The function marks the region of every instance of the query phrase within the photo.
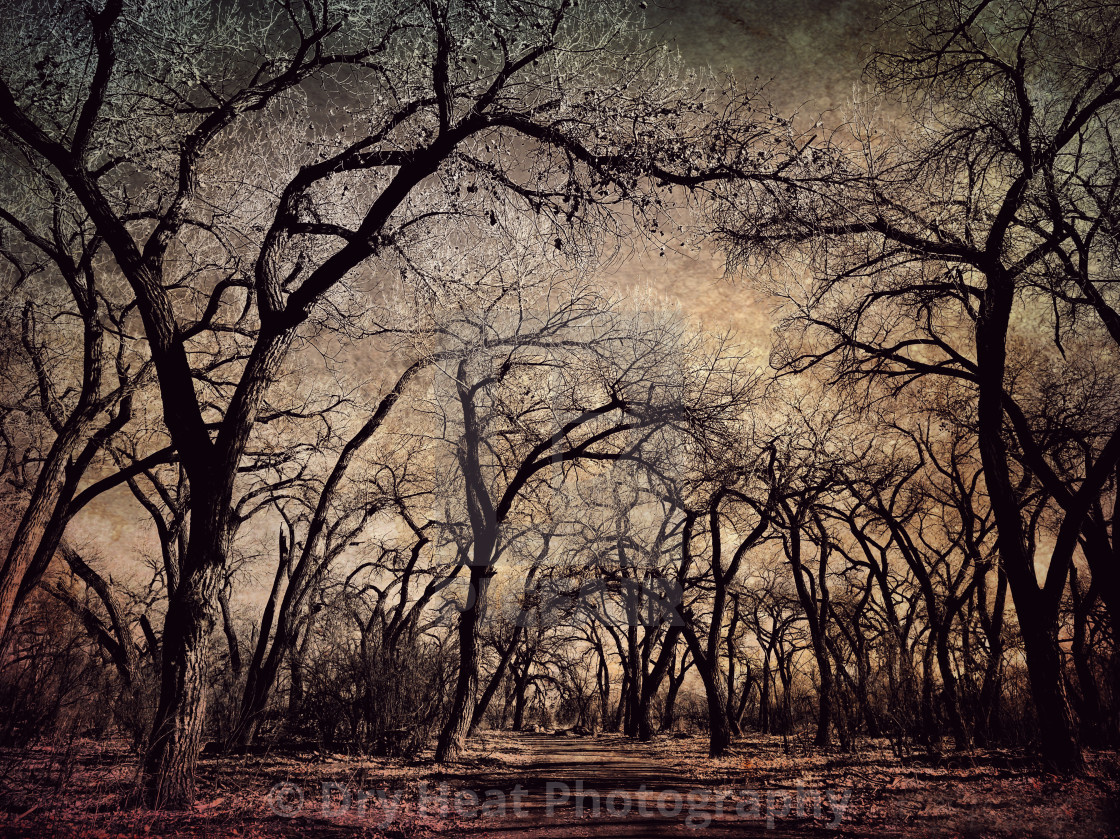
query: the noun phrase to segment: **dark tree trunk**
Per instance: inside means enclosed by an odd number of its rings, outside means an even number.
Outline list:
[[[818,693],[818,713],[817,724],[814,739],[814,745],[819,748],[826,748],[830,745],[831,739],[830,733],[832,724],[833,708],[833,684],[831,676],[831,668],[827,667],[820,672],[819,677],[820,683]]]
[[[857,672],[858,680],[856,688],[866,727],[868,737],[879,738],[882,732],[878,716],[871,704],[868,680],[870,665],[866,651],[858,651]]]
[[[642,685],[637,635],[637,615],[635,609],[628,605],[628,613],[629,625],[627,629],[627,659],[630,665],[629,670],[629,679],[626,686],[625,697],[625,715],[624,734],[629,737],[637,737],[639,732],[640,702]]]
[[[1012,279],[994,271],[988,274],[988,285],[976,329],[979,446],[985,480],[997,527],[997,543],[1002,566],[1005,570],[1019,621],[1034,703],[1040,724],[1042,757],[1054,767],[1072,771],[1082,766],[1081,749],[1066,697],[1057,632],[1058,609],[1074,544],[1066,539],[1067,554],[1056,545],[1043,587],[1039,586],[1032,553],[1027,550],[1017,495],[1011,480],[1004,431],[1003,387],[1006,364],[1006,338],[1015,291]],[[1062,543],[1074,513],[1067,511],[1056,542]],[[1083,516],[1075,523],[1081,528]]]
[[[767,657],[764,664],[760,685],[760,692],[757,724],[761,733],[767,734],[771,733],[771,714],[770,701],[771,686],[773,678],[769,670],[769,657]]]
[[[1103,743],[1107,740],[1106,722],[1101,695],[1090,665],[1086,645],[1084,618],[1075,616],[1074,634],[1070,652],[1077,679],[1076,706],[1080,732],[1082,737],[1094,743]]]
[[[966,728],[961,710],[956,676],[953,669],[948,640],[950,625],[930,627],[936,637],[935,644],[936,657],[942,685],[942,700],[954,739],[956,750],[964,750],[970,747],[971,739]],[[947,617],[945,623],[950,624]]]
[[[675,706],[680,687],[683,683],[687,668],[683,668],[678,675],[670,672],[660,728],[662,732],[671,731],[675,723]]]
[[[920,703],[920,735],[919,740],[929,752],[939,749],[940,741],[940,728],[935,711],[933,670],[934,664],[934,651],[932,645],[926,645],[923,655],[923,676]]]
[[[438,738],[435,761],[442,762],[456,759],[461,752],[468,732],[478,696],[478,628],[484,610],[485,598],[491,574],[488,566],[477,565],[471,568],[470,585],[467,604],[460,614],[458,631],[459,651],[459,669],[450,714]]]
[[[1027,657],[1028,669],[1039,722],[1041,750],[1044,758],[1056,768],[1064,771],[1078,769],[1082,763],[1080,746],[1065,690],[1065,681],[1062,671],[1062,656],[1056,633],[1048,628],[1030,625],[1021,628],[1025,647],[1030,651]]]
[[[523,628],[520,624],[514,627],[511,638],[504,648],[499,650],[499,662],[494,672],[491,676],[474,709],[468,731],[468,736],[473,736],[483,719],[508,670],[514,652],[519,642]]]
[[[726,700],[726,692],[717,662],[709,662],[697,657],[696,666],[705,685],[709,723],[709,757],[723,757],[729,752],[732,740]]]
[[[687,623],[681,627],[690,648],[694,664],[704,684],[709,718],[709,756],[716,757],[727,755],[731,745],[731,732],[728,722],[727,695],[722,674],[717,657],[709,658],[702,647],[694,629]]]
[[[981,745],[988,746],[999,736],[1001,730],[1000,721],[1000,704],[1004,645],[1003,630],[1007,589],[1007,579],[1002,569],[997,569],[996,589],[990,612],[988,608],[987,583],[986,573],[979,577],[975,598],[980,625],[988,644],[988,655],[979,693],[976,726],[977,738]]]
[[[819,684],[818,697],[818,717],[814,745],[819,748],[827,748],[831,741],[831,730],[833,719],[834,687],[832,673],[832,662],[827,648],[824,623],[828,613],[827,601],[819,603],[805,582],[805,570],[801,558],[801,523],[786,507],[789,523],[788,546],[788,557],[791,562],[796,591],[809,626],[811,643],[818,671]],[[824,575],[827,552],[827,546],[821,545],[821,579]],[[822,588],[820,595],[823,599],[827,590]]]
[[[297,721],[301,715],[305,692],[303,673],[303,663],[305,659],[306,649],[310,635],[310,627],[304,633],[304,637],[300,646],[300,650],[289,655],[290,681],[290,687],[288,701],[287,720],[289,725]]]
[[[513,696],[514,702],[514,713],[512,725],[513,730],[520,731],[524,729],[524,717],[527,695],[527,689],[529,684],[530,662],[525,661],[515,680]]]
[[[61,487],[65,458],[77,443],[76,434],[72,439],[61,437],[56,441],[46,461],[41,468],[32,498],[17,528],[0,571],[0,654],[5,647],[9,628],[18,611],[20,589],[33,574],[34,561],[42,542],[47,539],[50,522]]]
[[[1112,531],[1111,540],[1107,528],[1104,524],[1104,513],[1098,504],[1085,526],[1085,555],[1088,561],[1092,577],[1092,586],[1098,593],[1105,606],[1114,650],[1120,650],[1120,490],[1114,499],[1111,521]],[[1120,654],[1113,653],[1107,672],[1107,678],[1112,699],[1111,707],[1100,709],[1103,716],[1103,734],[1106,740],[1113,744],[1120,742]],[[1120,471],[1114,478],[1120,488]]]
[[[741,730],[739,725],[738,708],[735,702],[735,684],[737,676],[737,661],[735,635],[740,619],[738,600],[734,600],[731,619],[729,621],[725,639],[728,661],[727,688],[727,696],[726,700],[729,732],[733,735],[741,735]],[[750,684],[750,675],[748,671],[743,690],[749,692]]]
[[[653,668],[643,681],[641,696],[638,705],[638,739],[644,742],[652,741],[653,733],[650,712],[650,706],[666,675],[670,674],[670,690],[675,701],[675,691],[672,687],[671,671],[675,656],[675,652],[680,633],[680,626],[669,626]]]
[[[1001,734],[1000,709],[1002,674],[1002,645],[998,647],[992,646],[983,677],[979,694],[979,709],[976,729],[980,746],[990,746]]]
[[[779,653],[779,674],[782,685],[782,696],[780,721],[781,725],[781,734],[788,735],[792,729],[792,697],[791,693],[792,679],[792,652],[788,657]]]
[[[623,730],[625,711],[626,711],[629,686],[630,674],[629,669],[625,667],[625,661],[623,661],[624,668],[623,681],[620,690],[619,700],[614,710],[613,719],[610,730],[616,732]]]
[[[146,802],[150,807],[179,809],[190,806],[194,798],[194,773],[200,749],[209,677],[206,659],[206,645],[217,619],[216,600],[217,588],[223,582],[219,566],[207,565],[183,577],[169,607],[163,631],[161,689],[144,766]]]
[[[8,641],[8,632],[26,600],[42,578],[61,543],[66,526],[75,509],[83,504],[80,497],[75,506],[75,493],[92,459],[108,439],[125,425],[131,417],[131,397],[127,398],[101,428],[90,435],[90,425],[106,411],[95,402],[101,388],[100,361],[103,333],[95,303],[84,317],[85,359],[81,391],[77,405],[59,430],[42,463],[26,507],[7,547],[7,553],[0,568],[0,657]],[[95,495],[106,487],[104,479],[82,493]]]

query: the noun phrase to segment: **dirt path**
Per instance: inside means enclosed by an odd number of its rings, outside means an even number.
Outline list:
[[[704,738],[659,738],[645,745],[614,734],[595,737],[489,732],[473,739],[460,762],[438,766],[427,753],[418,759],[371,758],[316,749],[276,750],[241,756],[212,756],[200,762],[198,801],[192,810],[154,812],[133,806],[137,757],[125,742],[88,743],[72,752],[43,747],[0,755],[0,838],[119,839],[242,837],[248,839],[429,839],[433,837],[573,837],[891,837],[897,839],[974,836],[995,839],[1114,838],[1120,836],[1120,757],[1112,752],[1088,753],[1085,775],[1069,778],[1046,774],[1025,755],[998,752],[902,759],[878,742],[846,754],[819,752],[799,740],[749,734],[736,742],[737,756],[708,760]]]
[[[485,758],[461,772],[448,772],[429,788],[428,811],[450,800],[439,831],[452,836],[569,837],[766,836],[843,836],[843,793],[839,790],[814,790],[782,787],[752,788],[744,773],[721,770],[702,778],[695,777],[653,748],[617,736],[585,737],[502,733],[496,746],[506,759],[501,765],[487,765]],[[477,811],[467,806],[476,799],[481,803]]]

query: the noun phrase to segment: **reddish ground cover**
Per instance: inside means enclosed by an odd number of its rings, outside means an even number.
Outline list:
[[[661,739],[642,745],[612,734],[593,737],[495,732],[481,736],[461,762],[444,765],[313,752],[211,757],[201,763],[198,802],[192,811],[155,813],[128,805],[135,787],[137,760],[122,743],[77,742],[62,748],[0,753],[0,836],[119,837],[384,837],[475,836],[479,837],[814,836],[1120,837],[1120,758],[1114,753],[1089,753],[1087,772],[1073,779],[1045,773],[1025,756],[1003,752],[899,758],[884,744],[868,744],[851,754],[821,754],[794,742],[787,750],[779,738],[749,737],[737,742],[735,756],[708,761],[703,738]]]

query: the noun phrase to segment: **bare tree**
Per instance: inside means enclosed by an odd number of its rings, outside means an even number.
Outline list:
[[[755,562],[751,570],[751,578],[742,590],[743,617],[762,652],[757,726],[763,733],[789,734],[791,725],[790,692],[792,677],[792,658],[803,645],[804,622],[797,594],[793,589],[793,582],[784,564]],[[782,697],[778,697],[778,680],[783,685]]]
[[[714,757],[726,754],[730,748],[734,715],[732,706],[734,666],[729,662],[726,673],[720,659],[730,652],[725,647],[725,623],[729,602],[733,605],[732,587],[748,553],[759,545],[770,529],[776,497],[767,487],[767,481],[756,481],[753,487],[737,476],[712,490],[697,512],[696,524],[688,532],[690,543],[686,551],[700,567],[690,588],[710,592],[710,599],[701,614],[698,600],[692,605],[681,608],[682,630],[696,668],[704,683],[709,719],[709,754]],[[765,461],[771,454],[765,450],[758,455]],[[754,470],[743,466],[744,472],[763,471],[756,466]],[[730,536],[732,540],[726,550],[723,545]],[[696,537],[706,536],[707,546]],[[727,631],[734,634],[734,627],[728,626]]]
[[[484,614],[496,551],[515,506],[555,491],[588,463],[638,457],[643,444],[663,433],[702,424],[736,401],[718,388],[737,372],[738,360],[706,351],[701,336],[688,334],[672,314],[633,315],[622,311],[617,303],[577,285],[574,290],[560,286],[533,309],[524,304],[505,309],[489,305],[455,326],[470,350],[446,372],[453,392],[436,393],[439,425],[452,444],[464,493],[464,520],[470,524],[470,574],[459,623],[460,673],[450,718],[440,737],[437,759],[443,760],[458,754],[477,700],[477,633]],[[513,289],[507,294],[516,299],[525,292]]]
[[[5,485],[0,490],[14,520],[6,530],[0,574],[0,647],[10,622],[46,570],[72,517],[96,494],[122,482],[120,476],[78,494],[84,477],[106,469],[105,446],[131,424],[135,393],[151,381],[150,366],[137,350],[135,334],[128,321],[129,301],[112,274],[104,270],[104,239],[91,227],[55,173],[41,168],[21,149],[5,145],[1,162],[6,188],[0,204],[0,285],[3,295],[3,398],[0,404],[0,444]],[[149,460],[167,459],[172,454],[164,448]]]
[[[882,93],[900,95],[905,116],[897,131],[871,121],[856,122],[853,143],[841,139],[805,152],[816,160],[820,178],[811,189],[794,184],[771,193],[767,209],[754,200],[731,200],[717,223],[731,245],[734,261],[783,252],[792,245],[808,256],[815,280],[799,290],[793,285],[773,289],[788,299],[790,317],[776,362],[793,369],[824,364],[857,377],[885,377],[900,388],[921,377],[944,374],[972,384],[977,402],[980,458],[997,528],[999,553],[1017,609],[1046,758],[1064,768],[1080,765],[1080,752],[1063,685],[1057,630],[1058,612],[1074,550],[1090,510],[1120,458],[1120,428],[1113,422],[1106,438],[1080,466],[1076,485],[1066,484],[1042,440],[1046,427],[1012,395],[1018,332],[1030,334],[1030,323],[1044,322],[1053,337],[1051,354],[1059,360],[1064,343],[1079,333],[1099,332],[1110,337],[1109,358],[1120,348],[1120,321],[1115,306],[1117,155],[1114,127],[1120,105],[1120,52],[1114,39],[1097,37],[1116,25],[1116,7],[1100,0],[929,2],[893,6],[889,16],[897,40],[873,60],[869,74]],[[1054,500],[1062,519],[1044,580],[1038,580],[1020,510],[1017,454]]]

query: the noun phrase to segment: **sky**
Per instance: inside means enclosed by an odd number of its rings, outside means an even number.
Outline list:
[[[866,0],[669,0],[651,3],[647,11],[651,23],[664,16],[663,30],[677,45],[686,61],[730,70],[750,81],[756,76],[766,83],[771,99],[780,111],[802,110],[819,111],[844,106],[859,78],[868,48],[875,35],[877,1]]]
[[[815,118],[820,113],[842,111],[851,100],[876,36],[880,0],[653,0],[647,4],[647,20],[678,49],[685,63],[731,72],[748,84],[763,84],[763,94],[780,114]],[[764,353],[769,341],[772,320],[770,303],[758,299],[746,278],[725,278],[719,254],[707,247],[695,256],[669,253],[663,259],[655,253],[633,259],[618,268],[614,279],[624,287],[652,286],[667,297],[679,301],[685,311],[716,332],[731,328],[742,342]],[[827,122],[835,125],[842,117],[836,112]]]

